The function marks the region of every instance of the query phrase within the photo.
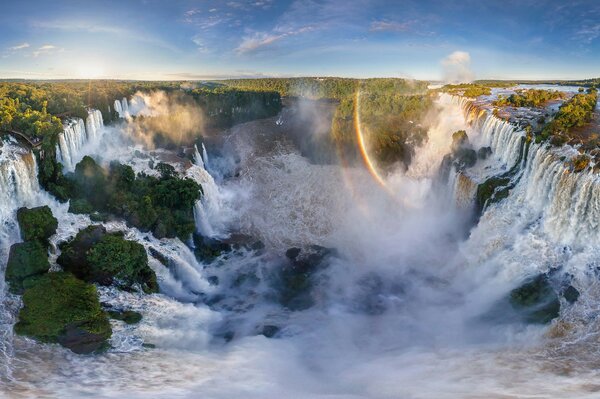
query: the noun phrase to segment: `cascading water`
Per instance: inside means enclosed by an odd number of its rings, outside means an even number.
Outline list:
[[[129,110],[128,100],[125,97],[121,100],[115,100],[114,103],[114,108],[117,113],[118,113],[119,117],[123,119],[127,119],[131,117]]]
[[[79,118],[68,121],[58,139],[59,142],[56,149],[57,160],[62,163],[67,171],[73,171],[77,162],[79,162],[84,155],[85,147],[96,142],[100,139],[104,127],[102,115],[99,110],[90,110],[85,123]]]
[[[201,184],[203,192],[201,199],[197,201],[194,210],[197,232],[206,237],[222,236],[222,230],[224,226],[223,196],[213,177],[208,172],[205,168],[206,162],[208,158],[203,144],[204,161],[195,144],[194,160],[195,164],[186,171],[186,175]]]
[[[554,149],[539,144],[523,145],[523,133],[466,101],[441,96],[442,114],[408,171],[390,175],[383,190],[363,169],[311,164],[283,137],[268,133],[260,122],[244,125],[247,135],[235,130],[228,142],[240,160],[223,186],[218,186],[205,168],[208,158],[195,149],[195,164],[184,173],[203,185],[204,196],[196,207],[199,233],[210,236],[221,233],[222,221],[264,241],[265,248],[256,252],[241,250],[218,257],[213,263],[198,263],[190,249],[177,240],[158,239],[117,222],[106,224],[109,229],[126,230],[126,237],[160,252],[166,260],[150,259],[151,266],[157,273],[163,294],[141,295],[101,287],[101,300],[143,312],[144,318],[137,327],[116,323],[112,352],[99,356],[77,357],[55,346],[24,342],[20,361],[10,366],[18,377],[9,381],[30,396],[143,396],[168,397],[198,394],[213,398],[318,397],[388,398],[411,397],[417,398],[508,397],[594,397],[598,371],[580,372],[582,357],[592,366],[597,334],[590,326],[597,308],[589,296],[599,253],[593,248],[598,236],[596,222],[600,216],[598,180],[591,172],[571,173],[560,159],[576,153],[570,148]],[[448,199],[435,196],[435,177],[444,156],[450,151],[453,131],[466,129],[474,146],[491,146],[492,157],[450,177],[456,201],[469,201],[477,184],[493,174],[508,171],[519,159],[520,178],[506,199],[487,208],[467,239],[461,227],[465,215],[448,205]],[[561,266],[576,277],[572,283],[583,293],[581,301],[561,311],[561,320],[548,327],[489,321],[490,309],[525,277]],[[306,248],[312,243],[336,248],[339,253],[314,279],[315,306],[295,312],[278,304],[270,283],[285,260],[284,251],[291,246]],[[75,233],[85,222],[57,209],[60,225],[53,244]],[[554,340],[543,335],[567,321],[571,327],[569,340]],[[280,329],[274,340],[255,332],[267,324]],[[156,349],[142,349],[142,341],[158,345]],[[412,208],[396,198],[412,197]],[[222,164],[213,160],[215,170]]]

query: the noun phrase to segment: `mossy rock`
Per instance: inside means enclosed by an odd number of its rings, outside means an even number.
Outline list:
[[[488,204],[500,201],[508,196],[508,189],[511,179],[507,177],[492,177],[487,180],[478,186],[476,194],[476,202],[478,210],[482,212]]]
[[[469,139],[467,134],[465,130],[461,130],[454,132],[452,135],[452,149],[453,151],[457,151],[459,149],[469,145]]]
[[[109,310],[108,315],[113,319],[122,321],[128,324],[136,324],[140,322],[142,318],[142,314],[138,312],[129,310],[119,311]]]
[[[149,293],[158,292],[158,285],[155,273],[148,265],[148,258],[144,247],[139,243],[124,239],[122,234],[116,233],[107,233],[103,226],[89,226],[88,228],[81,230],[73,240],[61,246],[62,252],[57,261],[64,269],[82,280],[103,285],[111,285],[115,284],[122,289],[131,289],[138,284],[144,292]]]
[[[100,241],[91,248],[86,255],[89,267],[90,267],[89,274],[92,281],[105,285],[109,285],[115,282],[127,288],[131,288],[134,284],[138,284],[142,287],[143,291],[149,293],[158,292],[158,285],[155,273],[148,265],[148,258],[144,247],[137,242],[126,240],[120,235],[107,234]]]
[[[510,303],[515,310],[519,311],[526,322],[544,324],[559,316],[560,308],[560,302],[557,294],[550,283],[548,276],[544,274],[541,274],[526,281],[519,287],[511,291],[510,296]]]
[[[29,241],[38,240],[43,242],[47,242],[48,238],[56,233],[58,226],[58,220],[53,215],[51,209],[47,206],[40,206],[42,207],[30,208],[21,207],[17,211],[17,218],[21,232],[21,236],[24,241]]]
[[[47,273],[50,267],[47,250],[39,241],[30,241],[21,243],[13,244],[10,249],[8,261],[5,274],[5,279],[9,284],[9,291],[15,294],[19,294],[23,292],[23,282],[26,278]]]
[[[18,321],[14,328],[15,332],[20,335],[28,336],[42,342],[58,343],[76,353],[90,353],[104,349],[112,333],[111,327],[107,315],[101,308],[96,289],[93,285],[84,282],[75,278],[72,274],[63,272],[55,272],[27,279],[24,284],[23,307],[19,312]]]

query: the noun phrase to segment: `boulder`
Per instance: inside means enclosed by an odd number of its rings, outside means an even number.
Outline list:
[[[513,308],[520,313],[525,322],[544,324],[559,316],[560,306],[559,298],[552,286],[546,274],[541,274],[527,280],[520,286],[511,291],[509,300]]]
[[[5,279],[9,284],[9,291],[15,294],[19,294],[23,292],[23,282],[26,278],[47,273],[50,267],[47,250],[39,241],[30,241],[21,243],[13,244],[10,249],[8,261],[5,274]]]
[[[481,147],[477,152],[477,157],[482,160],[484,160],[488,158],[492,153],[492,151],[491,147],[487,146],[485,147]]]
[[[579,291],[571,285],[570,285],[563,291],[563,296],[567,302],[572,304],[573,303],[577,301],[580,295]]]
[[[24,241],[38,240],[42,242],[47,242],[49,237],[55,234],[58,226],[58,220],[53,215],[51,209],[47,206],[40,206],[42,207],[30,208],[21,207],[17,211],[17,218],[21,232],[21,236]]]
[[[105,348],[112,333],[111,327],[106,313],[102,311],[95,287],[75,278],[72,274],[63,272],[53,272],[27,279],[24,284],[23,305],[18,316],[18,321],[14,328],[16,334],[28,336],[42,342],[58,343],[76,353],[91,353]]]

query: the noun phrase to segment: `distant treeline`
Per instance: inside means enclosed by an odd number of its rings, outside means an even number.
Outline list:
[[[473,83],[483,85],[487,85],[495,87],[503,87],[498,85],[504,85],[511,86],[521,84],[529,84],[536,85],[543,84],[556,85],[571,86],[594,87],[600,87],[600,78],[590,78],[592,79],[574,80],[478,80]]]
[[[429,82],[394,78],[378,78],[362,79],[327,77],[303,77],[301,78],[270,78],[225,80],[221,82],[226,85],[240,89],[263,91],[276,91],[282,96],[303,97],[313,99],[333,99],[340,100],[354,95],[359,88],[373,92],[394,92],[404,94],[425,94]]]

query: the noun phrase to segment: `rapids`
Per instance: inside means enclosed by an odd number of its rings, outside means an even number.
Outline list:
[[[524,132],[464,99],[443,95],[437,100],[440,112],[408,170],[391,173],[382,188],[363,168],[311,163],[286,134],[286,119],[272,118],[235,126],[225,134],[218,155],[194,148],[194,163],[173,162],[180,172],[202,183],[204,195],[195,208],[198,232],[205,236],[226,238],[233,233],[253,237],[265,245],[261,250],[240,247],[210,262],[198,262],[191,248],[178,240],[160,240],[119,223],[108,223],[108,230],[125,230],[127,236],[164,255],[167,267],[152,256],[150,262],[159,279],[161,294],[143,295],[101,287],[101,301],[142,312],[142,323],[130,326],[114,320],[113,350],[97,356],[78,356],[58,346],[40,344],[11,334],[19,299],[6,293],[3,278],[0,311],[0,391],[10,397],[40,397],[275,398],[420,398],[597,397],[598,379],[598,223],[600,215],[600,181],[592,172],[571,173],[561,160],[576,153],[572,148],[553,149],[541,144],[522,145]],[[5,260],[9,246],[19,239],[14,213],[18,207],[49,204],[60,223],[53,247],[90,222],[89,217],[68,214],[68,205],[55,202],[37,183],[35,157],[8,141],[0,148],[1,254]],[[145,150],[129,136],[126,99],[113,105],[124,120],[106,128],[93,110],[87,120],[67,123],[60,142],[60,159],[68,170],[86,153],[108,162],[115,158],[149,174],[148,161],[163,159],[169,154]],[[512,321],[498,322],[504,314],[494,306],[527,277],[555,269],[583,294],[578,303],[563,306],[560,318],[548,326],[528,325]],[[272,300],[269,277],[278,269],[288,247],[314,245],[336,248],[337,254],[317,277],[315,307],[301,311],[286,310]],[[448,182],[439,187],[438,171],[444,156],[450,152],[453,131],[465,129],[475,148],[490,146],[493,155],[462,172],[452,170]],[[488,207],[474,227],[470,216],[477,183],[510,169],[519,162],[509,198]],[[271,340],[257,333],[266,324],[281,328]],[[156,344],[156,349],[143,348],[142,343]],[[234,338],[226,343],[224,331]]]

